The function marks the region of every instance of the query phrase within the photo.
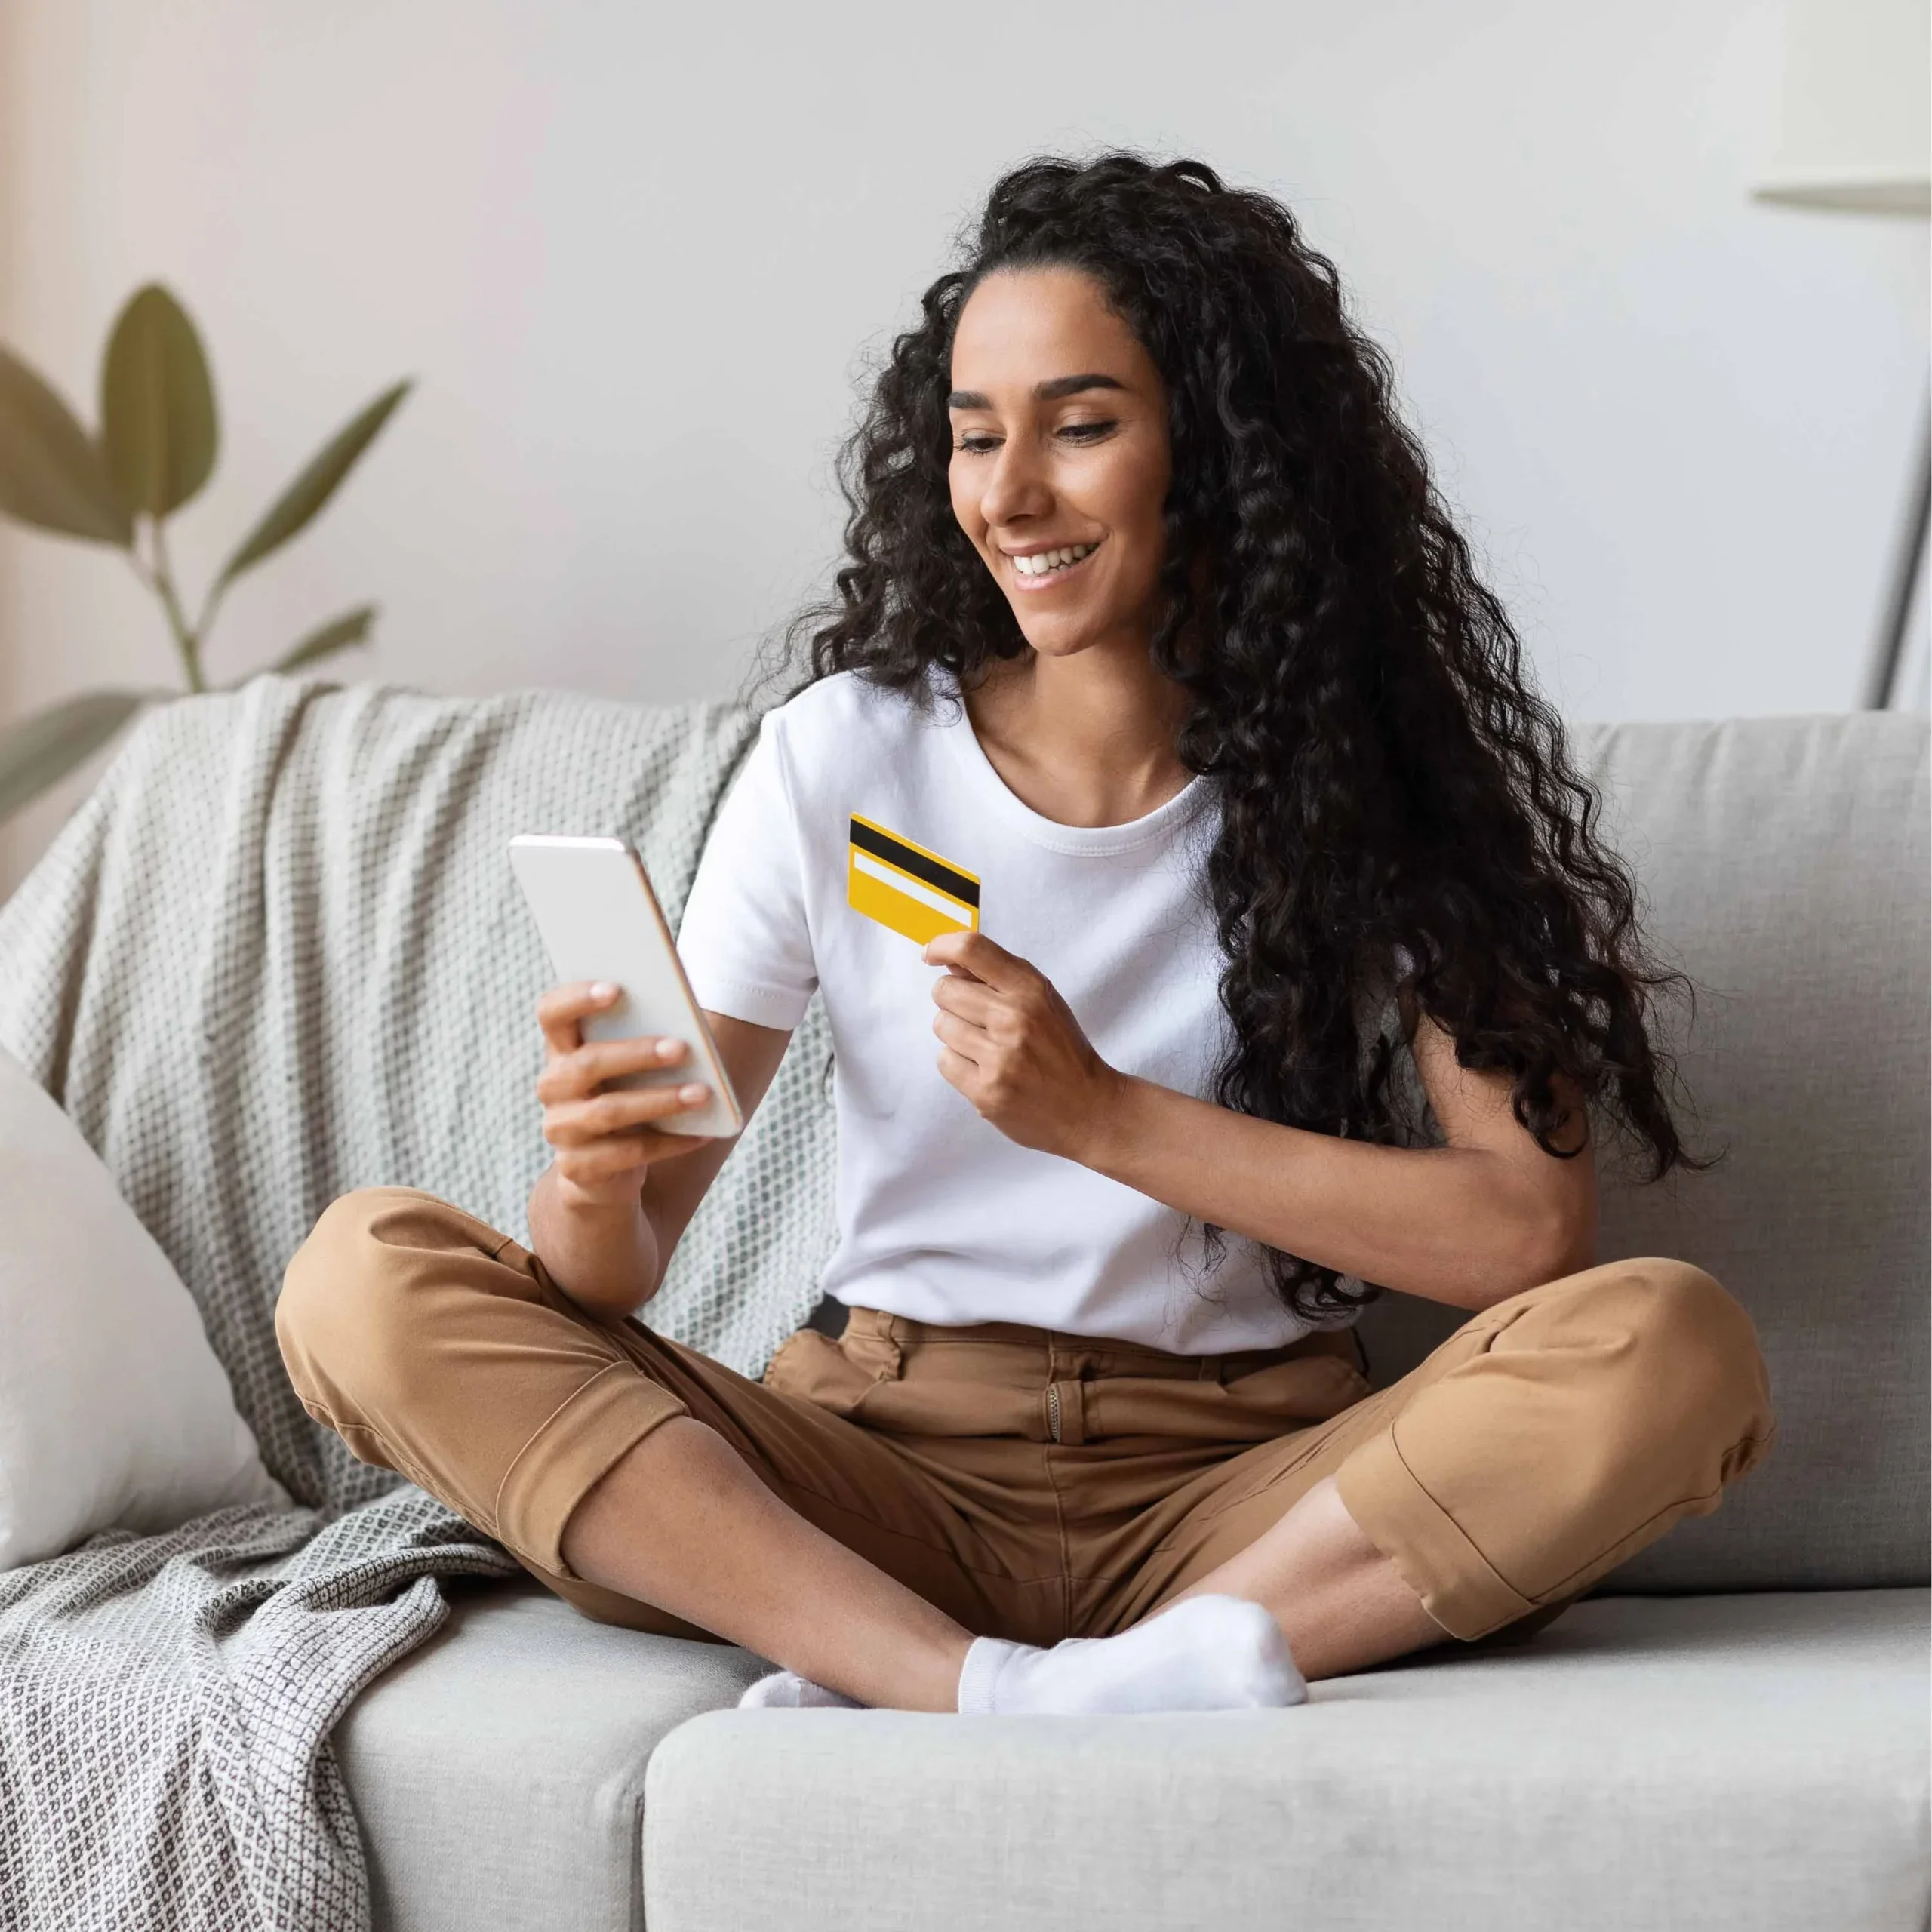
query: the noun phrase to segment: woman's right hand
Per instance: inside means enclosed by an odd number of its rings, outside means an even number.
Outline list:
[[[675,1082],[607,1091],[608,1083],[623,1075],[672,1066],[688,1056],[682,1041],[654,1036],[586,1042],[582,1022],[617,1002],[620,989],[608,982],[571,983],[552,988],[540,998],[537,1012],[546,1046],[546,1063],[537,1084],[545,1140],[553,1150],[555,1183],[571,1204],[601,1207],[635,1205],[648,1171],[654,1163],[694,1151],[706,1138],[664,1131],[656,1123],[706,1102],[710,1090],[697,1082]]]

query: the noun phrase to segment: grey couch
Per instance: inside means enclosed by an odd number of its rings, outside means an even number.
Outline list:
[[[1611,1185],[1602,1253],[1679,1254],[1710,1269],[1753,1312],[1770,1361],[1783,1429],[1774,1455],[1715,1517],[1687,1524],[1535,1638],[1513,1648],[1444,1652],[1318,1687],[1309,1706],[1283,1713],[1091,1720],[971,1720],[880,1712],[741,1712],[728,1707],[761,1666],[742,1652],[599,1628],[532,1587],[460,1585],[448,1626],[360,1698],[336,1739],[365,1833],[381,1924],[412,1932],[579,1932],[1040,1929],[1583,1932],[1611,1927],[1921,1932],[1927,1918],[1927,755],[1922,721],[1860,717],[1585,730],[1580,746],[1606,789],[1615,837],[1644,881],[1655,937],[1701,988],[1678,1037],[1701,1145],[1727,1151],[1714,1171],[1656,1189]],[[1391,1297],[1364,1324],[1377,1377],[1395,1377],[1447,1331],[1453,1316]]]

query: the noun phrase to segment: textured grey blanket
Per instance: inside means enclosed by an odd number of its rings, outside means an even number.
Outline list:
[[[713,811],[753,729],[745,713],[715,706],[656,710],[552,694],[458,701],[272,679],[152,713],[0,919],[0,1038],[71,1114],[189,1287],[268,1466],[303,1508],[229,1511],[158,1537],[109,1534],[62,1558],[0,1576],[0,1925],[90,1932],[124,1927],[362,1932],[369,1918],[365,1865],[328,1733],[359,1688],[432,1632],[445,1614],[438,1576],[514,1573],[507,1556],[418,1491],[355,1463],[296,1402],[275,1349],[271,1317],[283,1265],[324,1205],[341,1191],[378,1181],[423,1186],[521,1235],[525,1198],[544,1159],[531,1087],[540,1057],[531,1008],[547,974],[503,851],[519,830],[614,832],[637,844],[675,921]],[[828,1035],[815,1008],[758,1116],[682,1244],[653,1322],[752,1373],[809,1312],[831,1235]]]

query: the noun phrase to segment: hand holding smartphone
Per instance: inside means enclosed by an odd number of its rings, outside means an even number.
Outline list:
[[[610,981],[621,989],[615,1003],[580,1022],[584,1041],[607,1041],[654,1035],[681,1041],[685,1056],[661,1069],[632,1072],[605,1083],[611,1089],[701,1081],[710,1091],[704,1103],[652,1123],[663,1132],[690,1137],[725,1137],[741,1131],[744,1118],[707,1023],[686,979],[668,927],[637,854],[618,838],[525,835],[510,841],[510,860],[559,982]]]

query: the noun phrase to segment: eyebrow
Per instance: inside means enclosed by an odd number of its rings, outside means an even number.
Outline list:
[[[1057,377],[1036,384],[1033,394],[1038,401],[1051,401],[1091,389],[1124,391],[1126,386],[1117,379],[1104,374],[1094,372]],[[986,395],[978,391],[953,391],[947,398],[947,408],[953,410],[989,409],[992,406]]]

